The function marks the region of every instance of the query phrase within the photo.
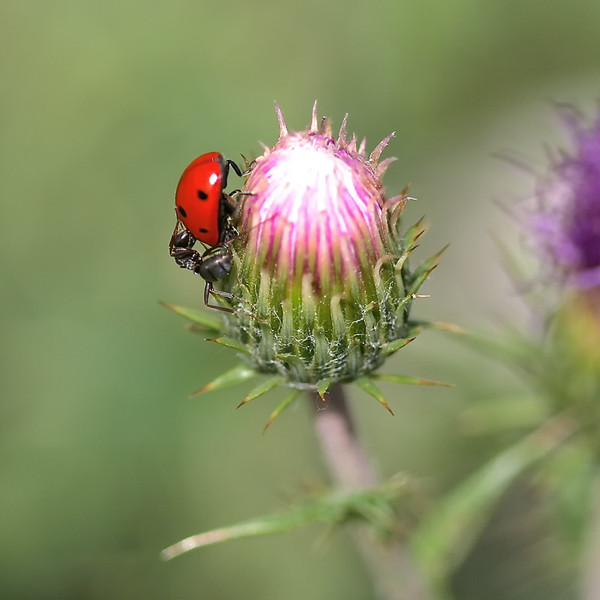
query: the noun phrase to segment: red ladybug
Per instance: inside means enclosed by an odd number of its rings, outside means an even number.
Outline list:
[[[223,278],[230,272],[232,265],[232,255],[226,243],[237,235],[229,220],[236,208],[235,200],[225,192],[230,166],[238,176],[243,176],[240,169],[232,160],[226,160],[219,152],[211,152],[198,157],[184,170],[176,189],[176,206],[177,222],[169,244],[170,254],[181,268],[186,268],[201,276],[206,282],[204,293],[204,301],[207,306],[229,312],[235,312],[231,309],[209,303],[210,293],[230,298],[234,297],[226,292],[214,290],[213,283]],[[192,248],[197,240],[201,242],[209,248],[202,254]]]

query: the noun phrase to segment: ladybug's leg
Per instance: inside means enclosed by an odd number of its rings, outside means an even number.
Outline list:
[[[199,274],[205,279],[206,283],[204,290],[204,302],[206,306],[226,312],[248,316],[257,319],[257,317],[251,313],[241,311],[210,302],[211,296],[225,298],[229,300],[234,300],[240,303],[245,302],[245,300],[229,292],[221,290],[214,289],[214,282],[221,280],[231,271],[231,254],[228,248],[222,246],[210,248],[202,255],[202,263],[195,272]]]
[[[230,160],[223,161],[222,156],[220,162],[221,166],[222,184],[222,189],[227,187],[228,176],[230,167],[232,168],[239,177],[242,177],[242,172],[236,163]]]
[[[229,217],[234,213],[237,206],[237,198],[234,198],[234,193],[237,197],[241,192],[241,190],[237,189],[228,194],[224,192],[222,193],[220,201],[224,211]],[[222,179],[222,189],[226,189],[229,170],[230,166],[240,178],[243,176],[242,172],[238,165],[233,160],[227,160],[224,165]]]
[[[207,307],[212,308],[226,312],[231,313],[238,312],[233,309],[216,304],[212,304],[209,302],[211,294],[225,297],[231,299],[236,297],[231,294],[220,290],[215,290],[212,282],[206,282],[204,290],[204,302]]]
[[[207,282],[205,286],[204,295],[204,302],[207,307],[217,309],[226,312],[250,317],[262,323],[267,323],[267,321],[260,319],[252,313],[240,311],[219,305],[209,303],[210,295],[219,296],[240,301],[244,301],[243,299],[228,292],[220,290],[214,289],[212,282]]]
[[[238,165],[233,161],[229,159],[228,158],[227,163],[235,172],[239,177],[242,177],[242,172]]]
[[[169,243],[169,249],[172,257],[173,249],[176,245],[176,241],[175,241],[177,236],[180,231],[180,222],[177,218],[175,227]]]

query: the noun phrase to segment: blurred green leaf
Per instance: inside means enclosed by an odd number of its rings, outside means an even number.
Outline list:
[[[463,434],[470,435],[485,435],[524,428],[530,428],[537,427],[548,418],[548,407],[540,397],[526,394],[522,395],[487,399],[463,410],[459,416],[459,426]]]
[[[319,522],[331,525],[339,525],[356,518],[368,521],[379,532],[389,531],[394,525],[389,516],[394,514],[390,509],[390,504],[414,490],[414,485],[410,479],[403,475],[397,475],[380,485],[350,493],[329,493],[297,505],[284,512],[255,518],[227,527],[216,529],[188,537],[168,547],[161,552],[161,558],[169,560],[191,550],[231,540],[287,532],[301,527],[313,522]]]
[[[456,488],[440,500],[416,531],[412,544],[417,559],[424,573],[434,585],[441,586],[452,571],[462,561],[486,523],[498,500],[519,475],[560,446],[575,432],[575,426],[565,415],[559,415],[525,438],[496,455]]]
[[[455,334],[456,338],[470,348],[486,356],[490,359],[497,359],[509,365],[523,370],[527,370],[532,360],[542,351],[538,343],[523,336],[520,331],[514,331],[507,327],[508,335],[501,337],[474,332],[453,324],[433,321],[429,322],[418,322],[425,328],[431,328]]]
[[[550,460],[545,463],[537,478],[537,482],[542,484],[547,491],[547,496],[556,526],[562,540],[568,547],[568,555],[575,566],[582,559],[588,547],[590,527],[590,518],[594,510],[594,494],[598,480],[594,451],[585,438],[579,438],[566,446]]]

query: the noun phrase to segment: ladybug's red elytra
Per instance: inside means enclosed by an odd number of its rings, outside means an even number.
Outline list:
[[[176,190],[176,207],[177,221],[169,245],[170,254],[181,268],[188,269],[201,276],[206,282],[204,293],[204,301],[207,306],[228,312],[236,312],[232,309],[209,303],[210,294],[233,298],[231,294],[213,288],[213,283],[223,278],[230,272],[232,265],[231,253],[226,243],[237,235],[230,221],[236,207],[235,199],[225,192],[230,166],[240,178],[243,174],[235,162],[225,159],[219,152],[210,152],[197,158],[184,170]],[[202,254],[192,248],[197,240],[209,247]]]
[[[210,152],[199,157],[192,161],[184,171],[179,181],[176,192],[176,210],[179,218],[190,233],[198,240],[210,246],[216,246],[223,242],[222,237],[227,217],[233,212],[233,208],[230,197],[224,193],[227,183],[229,169],[230,165],[240,177],[241,172],[238,166],[231,160],[226,160],[219,152]]]

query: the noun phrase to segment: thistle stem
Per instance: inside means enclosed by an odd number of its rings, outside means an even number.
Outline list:
[[[372,486],[379,482],[372,464],[359,439],[356,430],[342,386],[338,385],[333,388],[328,396],[326,409],[317,411],[315,419],[315,429],[320,442],[325,461],[335,485],[342,491],[351,491]],[[419,576],[406,547],[395,539],[384,543],[374,538],[367,524],[356,525],[353,531],[355,542],[373,581],[379,600],[431,600],[424,583]],[[319,403],[323,403],[316,393],[313,398]]]

